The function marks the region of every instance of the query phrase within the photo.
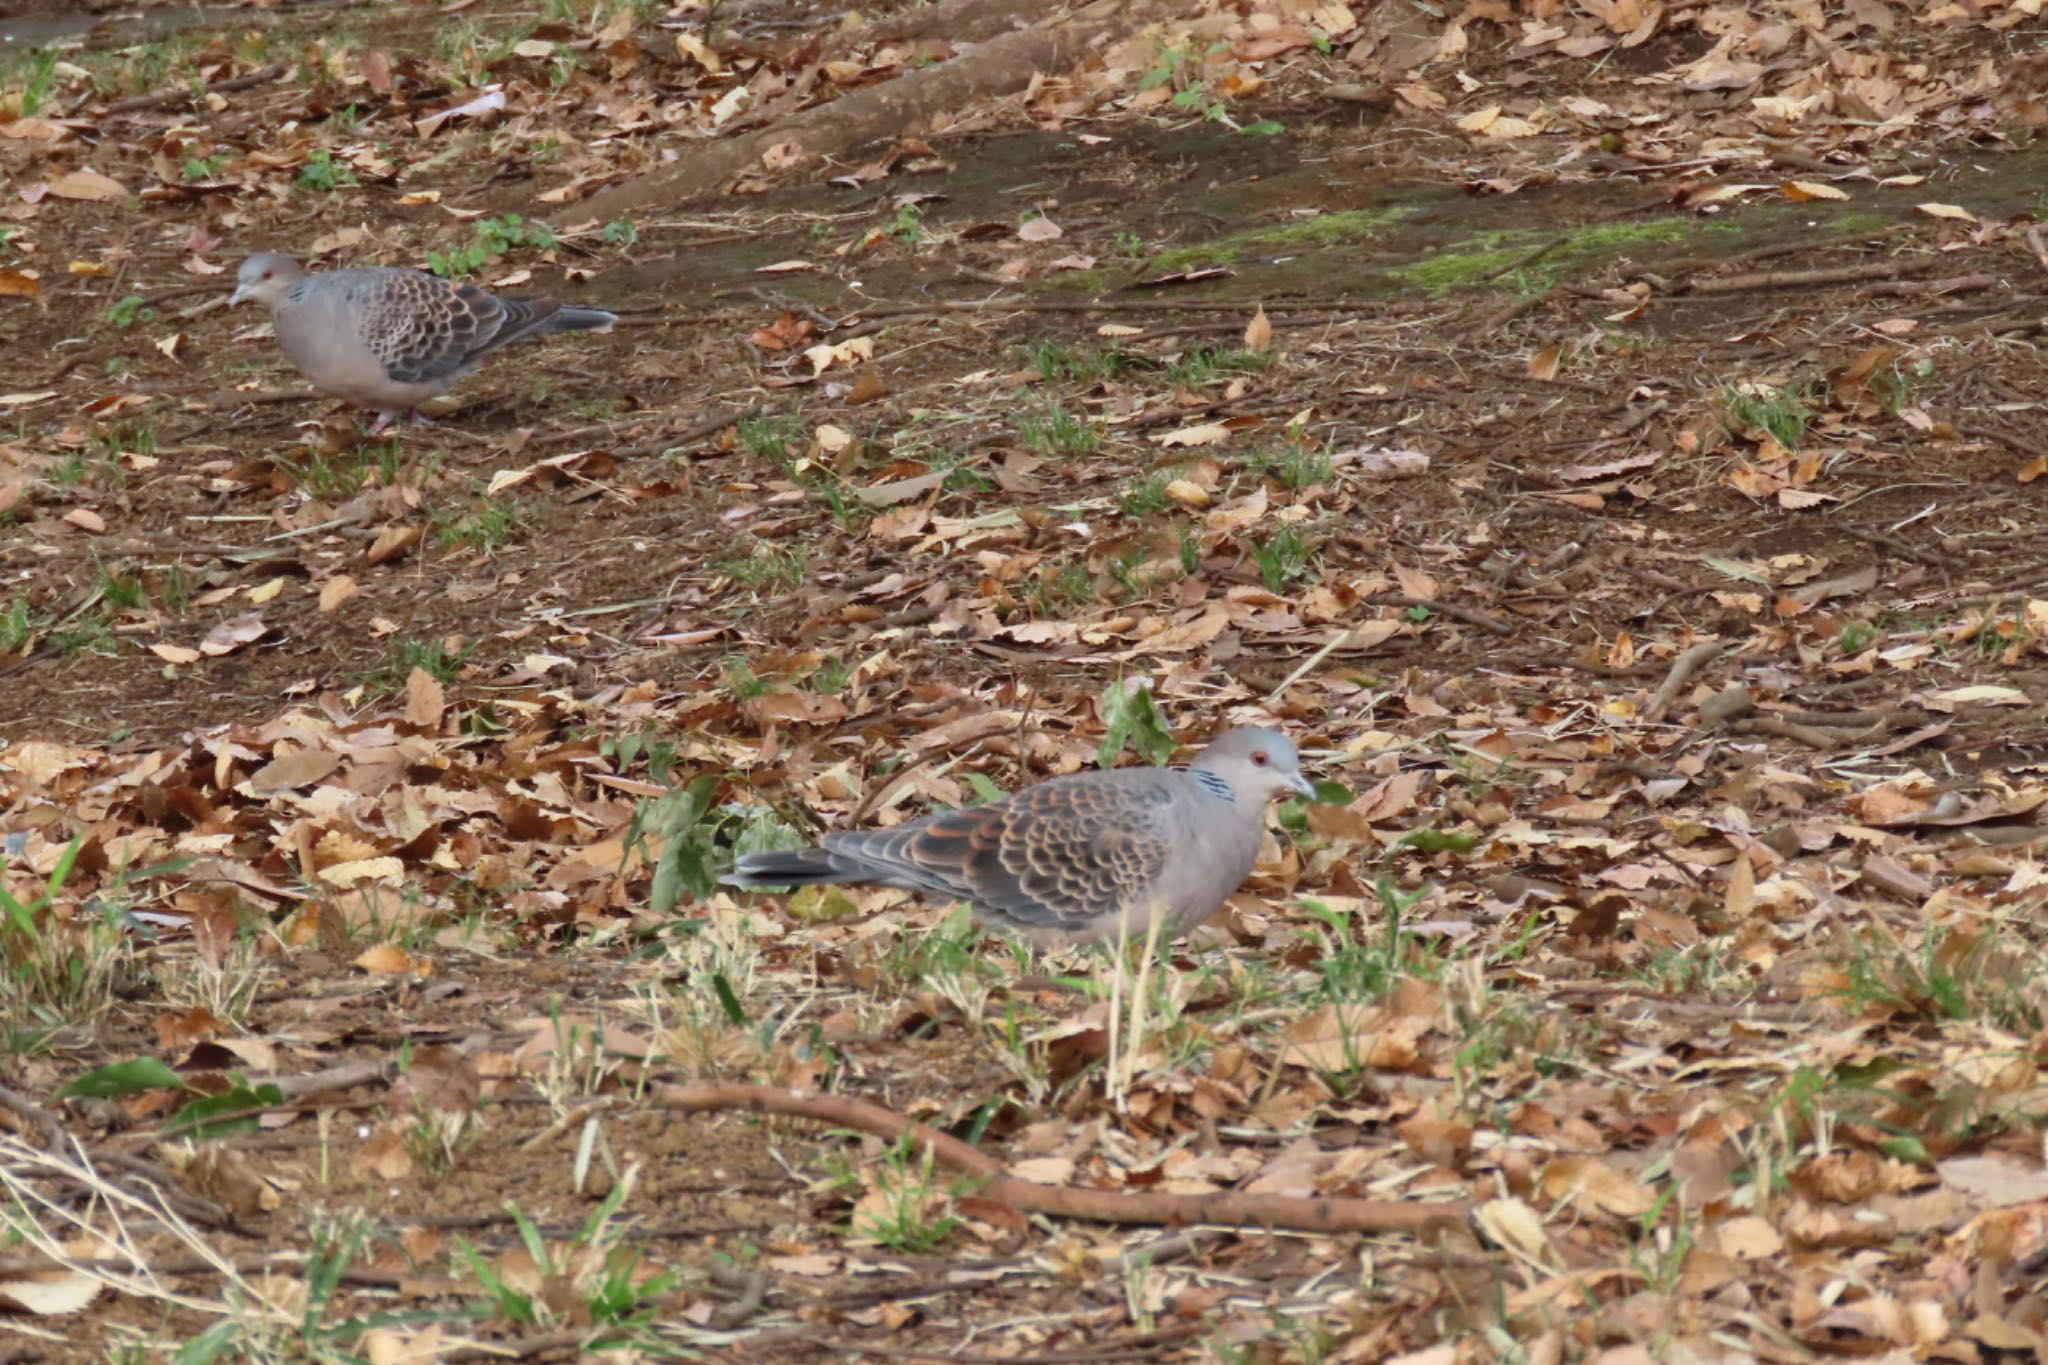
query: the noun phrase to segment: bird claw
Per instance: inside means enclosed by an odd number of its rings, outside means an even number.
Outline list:
[[[367,433],[371,437],[378,436],[393,424],[399,414],[394,411],[380,411]],[[416,427],[430,427],[435,424],[417,411],[409,411],[409,425]]]

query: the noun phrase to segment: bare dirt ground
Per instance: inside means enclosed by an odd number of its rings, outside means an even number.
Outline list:
[[[735,134],[965,58],[900,14],[826,34],[804,7],[518,6],[485,1],[0,18],[47,56],[4,57],[0,301],[13,367],[0,398],[0,828],[5,830],[0,1289],[15,1358],[569,1358],[597,1349],[736,1360],[2006,1359],[2043,1349],[2041,837],[2048,599],[2038,340],[2048,288],[2027,6],[1478,6],[1450,22],[1407,9],[1284,6],[1170,15],[1014,96],[974,103],[825,167],[767,161],[732,192],[613,214],[606,198]],[[1282,809],[1262,868],[1224,917],[1145,972],[1081,952],[1037,960],[895,892],[732,899],[708,880],[731,850],[963,803],[1095,761],[1107,723],[1195,742],[1229,721],[1277,721],[1300,737],[1329,799]],[[426,264],[622,312],[620,328],[501,354],[430,425],[374,441],[286,367],[260,317],[222,307],[240,256],[266,246],[334,262]],[[838,1111],[768,1116],[765,1094],[855,1097],[974,1145],[1006,1173],[967,1177]],[[1124,1227],[1079,1212],[1101,1190],[1130,1197]],[[1236,1218],[1229,1193],[1291,1199]]]

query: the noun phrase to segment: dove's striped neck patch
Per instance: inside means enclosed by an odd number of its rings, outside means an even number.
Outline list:
[[[1237,799],[1234,791],[1226,780],[1211,770],[1197,767],[1185,770],[1192,775],[1207,793],[1222,800],[1234,803]]]

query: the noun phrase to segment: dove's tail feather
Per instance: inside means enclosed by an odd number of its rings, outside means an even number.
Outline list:
[[[837,883],[855,883],[866,880],[863,870],[835,858],[822,848],[749,853],[742,855],[731,872],[721,879],[726,885],[747,890]]]
[[[618,320],[618,315],[606,310],[585,307],[563,306],[547,321],[547,331],[583,331],[608,332]]]

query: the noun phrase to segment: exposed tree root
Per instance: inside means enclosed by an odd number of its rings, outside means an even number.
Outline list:
[[[1043,1184],[1008,1175],[995,1159],[957,1139],[866,1100],[811,1091],[738,1084],[670,1085],[656,1086],[650,1097],[654,1104],[684,1112],[735,1110],[791,1116],[853,1129],[893,1141],[905,1136],[945,1168],[985,1180],[978,1194],[1028,1212],[1107,1223],[1164,1226],[1212,1224],[1325,1232],[1424,1233],[1454,1228],[1466,1222],[1468,1211],[1462,1203],[1389,1201],[1330,1196],[1310,1197],[1225,1191],[1202,1194],[1099,1189]]]
[[[1072,65],[1083,49],[1137,29],[1150,12],[1145,0],[1096,0],[1080,10],[995,37],[943,63],[911,70],[897,79],[855,91],[831,103],[813,107],[753,132],[708,143],[670,164],[595,195],[586,206],[599,219],[613,219],[653,206],[669,207],[707,193],[717,193],[738,174],[763,166],[763,156],[774,149],[776,166],[792,167],[843,155],[865,144],[908,135],[929,127],[934,116],[960,108],[975,99],[1002,96],[1026,88],[1036,74],[1061,71]]]

